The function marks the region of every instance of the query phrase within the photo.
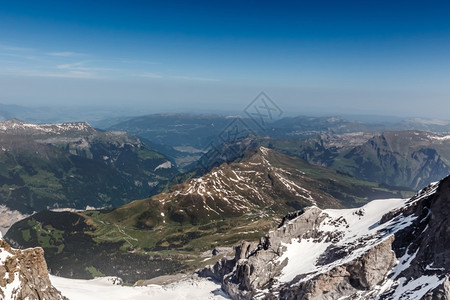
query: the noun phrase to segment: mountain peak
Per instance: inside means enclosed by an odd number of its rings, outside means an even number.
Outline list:
[[[25,122],[21,120],[16,118],[11,118],[13,119],[10,119],[4,122],[4,123],[19,124],[24,124]]]
[[[258,149],[261,154],[266,157],[267,156],[269,155],[269,151],[273,151],[265,147],[261,146],[260,145],[259,149]]]

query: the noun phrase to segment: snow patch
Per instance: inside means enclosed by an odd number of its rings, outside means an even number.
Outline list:
[[[172,167],[172,163],[169,161],[167,161],[157,166],[154,170],[155,171],[159,169],[170,169]]]
[[[14,279],[11,283],[7,284],[6,285],[3,289],[3,291],[5,298],[4,297],[5,300],[10,299],[17,299],[17,293],[20,289],[21,283],[18,272],[15,272],[14,275]]]
[[[298,274],[307,274],[317,270],[316,261],[331,243],[320,242],[316,242],[311,239],[303,240],[293,239],[291,244],[281,244],[287,247],[287,251],[284,252],[282,256],[277,259],[276,262],[281,263],[287,259],[288,263],[285,268],[283,268],[281,277],[278,280],[282,282],[288,282],[294,279]]]
[[[442,141],[450,140],[450,135],[445,135],[447,136],[430,136],[430,138],[435,140]]]
[[[221,289],[219,284],[206,279],[189,279],[165,285],[133,286],[135,287],[115,285],[101,278],[91,280],[69,279],[50,275],[50,278],[53,285],[67,297],[72,300],[82,299],[85,300],[145,300],[149,299],[156,300],[178,299],[183,300],[206,299],[214,300],[219,299],[229,299]]]

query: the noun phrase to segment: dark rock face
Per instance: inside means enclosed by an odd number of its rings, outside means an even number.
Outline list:
[[[356,239],[342,247],[339,243],[346,234],[339,229],[351,227],[348,232],[357,232],[357,228],[352,227],[367,214],[363,209],[354,211],[352,216],[335,216],[330,222],[326,212],[316,207],[307,208],[296,217],[288,216],[277,230],[271,232],[257,244],[243,242],[235,248],[235,258],[224,258],[214,266],[207,267],[199,273],[203,276],[211,276],[222,281],[222,288],[234,299],[338,299],[342,297],[349,299],[423,299],[431,300],[450,299],[450,226],[448,217],[450,213],[450,176],[426,188],[412,198],[388,210],[360,236],[355,235]],[[298,272],[296,276],[283,279],[283,270],[290,262],[286,259],[281,259],[288,250],[287,244],[296,240],[300,244],[309,242],[314,248],[314,243],[325,243],[326,250],[314,261],[314,268]],[[336,230],[326,230],[335,226]],[[303,263],[298,259],[297,264]]]
[[[448,276],[447,276],[444,282],[441,284],[436,288],[431,291],[430,291],[421,299],[424,300],[446,300],[450,299],[450,277]]]
[[[0,239],[0,254],[2,258],[0,265],[0,299],[25,299],[36,300],[40,299],[53,300],[67,300],[57,289],[52,286],[48,275],[47,266],[44,257],[44,253],[42,248],[35,248],[23,250],[16,250],[11,248],[4,240]]]
[[[450,244],[450,222],[449,218],[450,206],[450,177],[446,180],[441,182],[439,187],[433,198],[423,203],[423,207],[419,206],[416,212],[417,215],[424,216],[420,221],[428,221],[428,227],[425,234],[422,235],[421,245],[427,245],[427,247],[421,247],[417,257],[422,257],[424,261],[433,262],[435,268],[443,268],[450,271],[450,248],[448,247]]]
[[[423,296],[423,299],[450,299],[448,277],[450,273],[450,234],[450,222],[448,218],[450,211],[450,176],[440,181],[439,186],[435,188],[428,187],[423,190],[417,195],[409,200],[404,207],[395,213],[403,215],[405,217],[416,217],[415,221],[409,226],[395,235],[396,240],[393,244],[393,249],[400,261],[399,268],[402,271],[397,272],[397,278],[406,278],[408,282],[421,280],[421,277],[430,277],[434,276],[435,280],[442,283],[437,287]],[[381,295],[380,299],[391,299],[395,294],[395,290],[391,290]],[[402,264],[402,258],[408,258],[408,264]],[[402,269],[402,265],[408,266]]]

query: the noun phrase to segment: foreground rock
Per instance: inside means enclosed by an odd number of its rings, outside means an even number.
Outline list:
[[[359,209],[331,210],[322,210],[316,207],[307,208],[297,215],[292,215],[285,218],[278,229],[271,232],[258,243],[243,242],[235,248],[234,257],[225,257],[214,266],[210,266],[199,272],[201,276],[212,277],[222,282],[222,288],[234,299],[434,299],[450,299],[450,248],[450,226],[448,218],[450,211],[450,176],[440,182],[429,186],[408,200],[396,199],[376,200]]]
[[[0,299],[10,300],[11,299],[18,300],[23,299],[36,300],[34,299],[58,300],[67,299],[57,289],[53,287],[50,281],[42,248],[35,248],[23,250],[17,250],[13,249],[2,239],[0,239]]]

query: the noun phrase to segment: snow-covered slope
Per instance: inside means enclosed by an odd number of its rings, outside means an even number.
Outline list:
[[[450,210],[450,176],[440,182],[432,184],[410,199],[397,199],[375,200],[360,208],[354,209],[330,209],[322,210],[314,206],[307,208],[298,216],[286,221],[277,229],[271,232],[257,244],[244,242],[235,248],[235,257],[223,259],[214,266],[202,270],[200,274],[222,280],[223,287],[234,299],[449,299],[450,251],[448,247],[450,240],[450,229],[448,217]]]
[[[205,279],[188,279],[165,285],[133,286],[135,287],[115,285],[106,278],[98,278],[91,280],[80,280],[51,276],[52,283],[65,295],[71,300],[142,300],[146,299],[159,300],[167,300],[171,299],[182,300],[211,300],[228,299],[224,292],[220,290],[220,285],[209,280]]]
[[[351,260],[359,256],[375,245],[386,239],[388,235],[378,233],[389,225],[396,231],[409,224],[409,220],[400,224],[401,225],[387,223],[380,225],[379,221],[383,215],[404,205],[405,201],[401,199],[374,200],[361,208],[355,209],[331,210],[323,210],[319,217],[324,219],[315,230],[321,235],[304,239],[294,238],[288,243],[281,243],[286,249],[283,254],[275,261],[283,263],[286,259],[287,265],[281,270],[281,275],[278,279],[279,282],[290,282],[300,274],[307,274],[309,275],[301,280],[305,281],[310,277],[325,272],[331,268]],[[327,256],[331,249],[335,254],[339,251],[344,251],[349,254],[340,259],[328,264],[320,264],[320,260]],[[282,226],[286,227],[295,222],[295,219]]]

